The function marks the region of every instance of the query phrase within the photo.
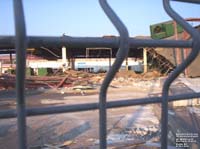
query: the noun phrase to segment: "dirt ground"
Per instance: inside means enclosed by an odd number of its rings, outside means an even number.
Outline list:
[[[98,110],[92,110],[92,111],[68,113],[48,115],[28,117],[27,120],[27,128],[28,148],[35,149],[59,149],[64,148],[69,149],[78,149],[82,148],[94,149],[99,148],[99,115]],[[148,105],[134,106],[119,108],[115,108],[107,110],[107,138],[108,148],[115,149],[125,148],[130,149],[134,148],[143,149],[151,149],[160,148],[159,142],[160,136],[160,105]],[[97,81],[95,84],[85,85],[87,86],[77,84],[72,86],[50,89],[40,87],[37,89],[26,89],[26,101],[27,107],[40,107],[89,103],[98,102],[98,95],[101,81]],[[130,76],[126,78],[121,73],[114,79],[109,88],[107,101],[113,101],[129,99],[133,99],[145,97],[160,96],[162,88],[162,83],[165,78],[160,77],[158,78],[150,77],[153,75],[148,75],[143,78],[135,78]],[[18,136],[17,133],[16,119],[0,119],[0,149],[17,149],[17,140]],[[16,109],[15,92],[12,90],[0,90],[0,110],[11,109]],[[183,113],[188,113],[183,107],[178,114],[177,110],[170,109],[169,113],[173,116],[171,124],[175,124],[178,117],[184,117]],[[180,88],[181,83],[179,82],[172,86],[173,90]],[[177,128],[182,127],[183,123],[187,124],[187,117],[181,124],[177,124]],[[193,88],[199,88],[192,80],[188,80],[192,85]],[[198,111],[193,108],[189,111]],[[102,79],[100,78],[95,76],[95,79]],[[190,124],[189,129],[193,127]],[[187,91],[191,89],[186,88]],[[196,79],[195,82],[199,82]]]
[[[99,142],[98,136],[99,132],[99,128],[98,123],[99,119],[98,114],[98,110],[91,111],[51,115],[28,117],[27,120],[27,128],[28,144],[29,148],[94,148],[98,148]],[[159,120],[154,114],[152,105],[147,105],[145,106],[134,106],[122,108],[109,109],[107,112],[107,125],[108,135],[107,139],[109,147],[117,146],[123,148],[127,148],[134,145],[139,146],[147,141],[154,142],[159,141],[160,131]],[[98,98],[99,86],[97,86],[91,90],[71,89],[67,88],[55,89],[43,89],[27,91],[27,107],[37,107],[63,105],[98,102]],[[160,92],[159,84],[159,80],[155,81],[136,83],[138,85],[111,85],[108,92],[108,101],[147,97],[150,94]],[[6,119],[0,120],[0,149],[13,149],[17,148],[17,134],[16,119]],[[14,97],[14,92],[10,91],[2,91],[0,100],[1,102],[0,109],[15,109],[16,103]],[[144,87],[137,87],[142,86]]]

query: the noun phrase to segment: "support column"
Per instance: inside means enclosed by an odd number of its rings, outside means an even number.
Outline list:
[[[75,70],[75,58],[73,56],[70,61],[70,68],[73,70]]]
[[[189,53],[190,49],[189,48],[185,48],[182,50],[184,50],[183,54],[184,52],[184,60],[187,58],[190,52]],[[183,40],[188,40],[186,39],[190,36],[189,35],[185,30],[183,33]],[[185,70],[185,76],[188,77],[189,75],[189,68],[188,66]]]
[[[67,51],[66,53],[66,47],[63,46],[62,49],[62,60],[63,72],[66,70],[67,64],[67,53],[66,55]]]
[[[147,49],[145,48],[143,48],[143,57],[144,71],[142,72],[146,73],[148,71],[147,64]]]
[[[126,57],[126,71],[128,71],[128,57]]]
[[[2,61],[0,61],[0,74],[2,74]]]
[[[182,63],[181,59],[181,55],[180,48],[175,48],[176,52],[177,64],[177,66]],[[178,36],[177,23],[175,21],[173,22],[174,26],[175,40],[178,40]]]
[[[110,49],[109,64],[109,70],[111,69],[112,61],[111,63],[112,59],[112,49]]]
[[[10,68],[12,69],[13,68],[13,64],[12,53],[10,53]]]
[[[86,58],[90,57],[89,56],[89,50],[91,49],[87,48],[86,49]]]

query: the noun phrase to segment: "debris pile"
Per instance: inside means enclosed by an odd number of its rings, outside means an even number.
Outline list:
[[[150,66],[149,65],[149,69],[155,69],[159,70],[162,74],[167,74],[174,70],[175,67],[168,59],[161,55],[157,53],[155,49],[151,48],[148,48],[147,51],[148,58],[148,62]]]
[[[160,133],[160,129],[158,125],[154,125],[156,126],[151,126],[140,128],[127,128],[119,134],[109,134],[107,140],[108,145],[116,144],[119,143],[123,144],[125,142],[133,142],[131,143],[133,144],[142,143],[146,143],[148,141],[159,141]],[[95,143],[98,143],[98,139],[97,142]],[[134,140],[135,143],[133,143]]]
[[[27,76],[26,78],[26,82],[25,87],[28,89],[36,89],[41,87],[46,88],[59,88],[66,87],[70,88],[71,87],[76,89],[78,85],[79,87],[77,88],[83,88],[87,89],[92,87],[96,85],[100,85],[103,81],[106,75],[106,73],[91,73],[80,71],[70,70],[68,70],[63,73],[50,76]],[[138,85],[138,82],[146,82],[162,76],[158,71],[154,71],[146,73],[140,74],[138,74],[133,71],[129,71],[121,70],[116,75],[111,84],[111,85],[116,86],[133,86]],[[4,74],[0,76],[0,90],[3,90],[14,89],[15,87],[16,78],[15,75]],[[146,85],[145,83],[142,84]]]
[[[48,76],[30,76],[26,77],[26,82],[25,84],[26,88],[31,89],[36,89],[40,87],[47,88],[52,88],[69,87],[79,85],[85,85],[92,84],[92,81],[91,83],[90,78],[94,75],[92,74],[91,74],[83,72],[69,71],[70,72],[66,72],[64,75]],[[16,79],[15,75],[10,75],[6,74],[0,76],[0,90],[7,89],[11,89],[15,88],[15,85]]]
[[[148,142],[159,142],[161,133],[160,126],[159,122],[156,116],[152,113],[153,107],[149,106],[142,107],[142,106],[135,109],[138,109],[132,113],[134,114],[128,114],[123,117],[122,117],[109,129],[107,138],[107,142],[109,146],[113,146],[124,145],[124,146],[121,147],[125,147],[125,145],[131,146],[136,146],[147,143]],[[98,138],[95,142],[95,144],[99,144]]]

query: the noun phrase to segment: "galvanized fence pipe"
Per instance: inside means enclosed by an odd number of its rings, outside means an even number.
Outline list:
[[[120,38],[119,43],[120,41],[119,49],[116,56],[116,59],[111,67],[107,73],[104,79],[100,89],[99,98],[99,122],[100,144],[100,148],[103,149],[107,148],[107,140],[106,142],[107,136],[107,113],[106,106],[107,90],[112,80],[119,69],[124,60],[127,56],[129,51],[129,36],[127,28],[125,26],[120,19],[115,13],[112,9],[107,2],[107,0],[99,0],[99,2],[101,6],[105,13],[117,30],[119,32]]]
[[[28,36],[27,39],[27,48],[39,48],[43,46],[48,48],[55,47],[60,47],[64,46],[67,48],[79,48],[98,47],[119,48],[119,41],[120,41],[119,37],[110,38],[96,37],[68,37],[70,36],[56,37],[36,36]],[[187,41],[181,40],[174,41],[176,40],[166,40],[142,39],[132,38],[133,37],[129,38],[129,44],[130,48],[145,47],[177,47],[188,48],[192,46],[192,42],[191,40]],[[0,36],[0,49],[14,49],[15,37],[11,36]]]
[[[17,67],[16,74],[16,89],[17,109],[17,119],[18,131],[19,149],[25,149],[27,148],[27,144],[26,129],[26,111],[25,106],[26,108],[25,101],[24,89],[25,77],[26,55],[26,48],[27,44],[26,33],[24,15],[22,1],[23,0],[14,0],[14,4],[13,2],[14,8],[15,28],[15,33],[16,41],[15,39],[16,58],[16,69]]]
[[[177,1],[182,2],[191,3],[200,4],[200,0],[171,0],[173,1]]]
[[[167,145],[168,127],[168,96],[169,88],[173,81],[177,78],[179,74],[183,72],[187,66],[188,66],[194,61],[197,56],[199,52],[200,46],[200,35],[198,31],[196,30],[190,25],[179,15],[171,8],[170,4],[170,0],[163,0],[163,5],[165,10],[168,14],[170,16],[187,31],[191,36],[193,40],[192,49],[192,50],[189,56],[178,66],[176,68],[169,76],[166,80],[163,86],[162,95],[162,107],[161,126],[161,146],[163,149],[167,149]]]
[[[99,109],[99,103],[89,103],[85,104],[79,104],[71,105],[57,106],[53,106],[37,108],[27,108],[26,111],[26,116],[36,116],[40,115],[57,114],[62,113],[79,112],[84,111],[95,110]],[[110,101],[106,103],[106,107],[107,109],[112,108],[126,107],[140,105],[152,104],[161,103],[162,99],[162,97],[149,97],[151,98],[146,98],[128,99],[123,99],[116,101]],[[192,93],[188,94],[185,94],[169,96],[168,98],[168,102],[178,101],[183,100],[191,100],[194,98],[198,98],[200,97],[200,93]],[[15,110],[3,110],[1,111],[0,112],[0,118],[2,119],[9,118],[13,118],[17,116],[17,111]]]

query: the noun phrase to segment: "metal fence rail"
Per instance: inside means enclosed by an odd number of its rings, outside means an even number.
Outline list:
[[[106,112],[108,108],[115,108],[129,106],[158,103],[162,104],[161,136],[161,145],[162,149],[167,149],[167,142],[168,106],[168,102],[180,100],[188,100],[194,98],[200,97],[200,93],[187,94],[172,96],[168,96],[169,87],[178,75],[195,59],[199,52],[200,46],[200,33],[191,26],[171,8],[169,0],[163,0],[163,5],[166,12],[192,36],[192,40],[188,41],[160,40],[146,40],[130,38],[126,27],[108,4],[106,0],[99,0],[100,5],[107,16],[119,32],[120,37],[114,39],[90,37],[89,38],[77,37],[76,38],[67,36],[61,37],[26,37],[26,29],[22,4],[22,0],[14,0],[15,26],[15,37],[9,36],[0,36],[0,48],[16,49],[17,68],[16,79],[17,110],[8,110],[0,111],[0,118],[8,118],[17,117],[19,137],[19,148],[23,149],[27,148],[26,133],[26,116],[30,116],[61,113],[86,111],[88,110],[99,109],[99,122],[100,144],[100,148],[103,149],[107,148],[106,137],[107,127],[106,118],[107,114]],[[33,48],[44,46],[52,47],[53,45],[70,47],[98,47],[119,48],[116,60],[106,76],[101,87],[99,97],[99,103],[79,104],[74,105],[38,108],[27,108],[26,110],[24,91],[25,74],[26,52],[26,47]],[[131,99],[108,102],[106,101],[107,89],[109,85],[128,53],[130,47],[188,47],[192,48],[192,51],[188,57],[168,77],[163,86],[162,97],[143,98],[137,99]],[[172,0],[177,1],[200,4],[200,0]]]
[[[15,43],[16,55],[16,80],[16,90],[17,110],[17,122],[19,138],[19,148],[22,149],[27,147],[26,141],[27,143],[26,130],[26,112],[25,107],[26,109],[25,96],[25,88],[24,90],[25,82],[25,77],[26,57],[26,51],[27,41],[25,23],[23,10],[22,1],[14,0],[14,9],[15,29],[15,35],[16,39]]]

